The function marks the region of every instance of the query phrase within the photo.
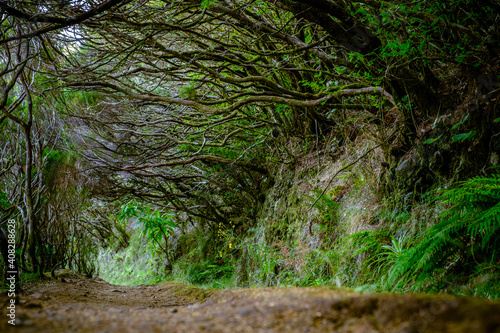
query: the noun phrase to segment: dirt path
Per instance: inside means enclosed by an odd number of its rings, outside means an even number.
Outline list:
[[[144,332],[361,332],[365,333],[376,332],[469,332],[500,333],[500,303],[473,299],[427,296],[362,295],[342,289],[326,288],[263,288],[214,291],[204,290],[174,282],[151,286],[128,287],[111,285],[100,279],[87,279],[72,275],[36,284],[27,288],[27,295],[21,295],[19,304],[16,308],[16,327],[8,326],[6,312],[6,295],[1,296],[2,311],[0,323],[0,332]]]

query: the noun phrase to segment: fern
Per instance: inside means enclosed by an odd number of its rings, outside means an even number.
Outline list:
[[[479,261],[493,261],[498,249],[498,242],[500,226],[500,175],[495,175],[491,177],[475,177],[461,183],[459,187],[447,190],[436,200],[442,204],[449,207],[438,218],[439,222],[428,229],[418,245],[402,252],[386,275],[384,289],[395,290],[402,290],[410,283],[414,283],[414,289],[421,289],[427,280],[435,277],[439,274],[447,275],[453,267],[466,267],[470,265],[479,265]]]

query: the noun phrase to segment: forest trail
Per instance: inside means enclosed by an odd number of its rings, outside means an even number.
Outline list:
[[[20,304],[16,306],[16,326],[7,325],[6,306],[8,299],[4,293],[0,298],[2,308],[0,332],[76,332],[243,332],[405,332],[409,333],[424,332],[469,332],[500,333],[500,303],[468,298],[419,295],[396,296],[387,294],[377,295],[360,294],[344,289],[322,287],[318,288],[257,288],[214,291],[201,289],[176,282],[170,282],[157,285],[132,287],[112,285],[98,278],[89,279],[70,274],[62,277],[34,284],[26,288],[26,293],[20,296]]]

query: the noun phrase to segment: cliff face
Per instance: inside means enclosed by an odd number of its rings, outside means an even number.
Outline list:
[[[352,149],[337,148],[334,141],[326,143],[323,149],[304,154],[296,164],[287,168],[282,168],[273,173],[275,184],[266,192],[266,199],[260,208],[255,225],[247,231],[240,245],[241,254],[238,260],[237,276],[245,284],[269,285],[292,284],[304,285],[319,284],[343,284],[343,273],[338,270],[342,265],[340,244],[351,234],[365,230],[373,230],[380,226],[375,216],[382,204],[381,199],[382,152],[380,148],[373,149],[370,154],[364,154],[375,146],[372,139],[359,139],[357,151],[353,142]]]
[[[496,121],[468,123],[470,116],[454,114],[435,118],[433,124],[421,124],[421,136],[406,154],[396,159],[391,150],[369,135],[363,135],[339,148],[332,139],[321,149],[304,153],[293,166],[278,168],[273,174],[275,183],[266,193],[266,199],[260,208],[256,222],[239,240],[235,254],[235,283],[242,286],[251,285],[339,285],[371,290],[409,291],[409,290],[454,292],[487,297],[498,297],[499,286],[493,281],[498,275],[498,264],[493,253],[499,244],[489,242],[483,249],[473,245],[485,241],[482,235],[472,232],[467,218],[457,213],[463,209],[457,206],[463,204],[475,212],[486,211],[495,205],[495,198],[487,209],[467,195],[454,199],[467,191],[467,183],[459,182],[479,175],[480,182],[472,186],[488,193],[489,199],[498,196],[498,181],[495,175],[498,164],[498,142]],[[445,239],[442,245],[438,238],[429,239],[439,224],[451,214],[458,220],[450,222],[450,229],[463,228],[462,235],[445,231]],[[429,261],[413,262],[419,267],[409,276],[400,276],[397,271],[417,258],[415,251],[423,251],[422,255],[429,256]],[[494,226],[481,232],[491,235],[498,235],[497,221]],[[425,252],[422,246],[426,241],[432,249]],[[484,261],[474,263],[474,252]],[[459,126],[464,133],[457,133]]]

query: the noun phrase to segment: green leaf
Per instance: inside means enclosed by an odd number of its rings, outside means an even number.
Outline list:
[[[469,115],[470,114],[467,114],[464,119],[460,122],[454,125],[451,129],[452,130],[456,129],[456,128],[464,123],[466,123],[464,122],[468,119]]]
[[[307,43],[307,44],[311,42],[312,38],[311,34],[308,33],[306,37],[305,38],[305,43]]]
[[[458,134],[458,135],[453,136],[452,141],[452,142],[456,142],[458,141],[463,142],[469,139],[470,139],[475,136],[477,132],[475,131],[470,131],[472,132]]]
[[[437,137],[438,138],[429,139],[423,142],[423,144],[429,144],[433,143],[438,140],[444,135],[442,134]]]
[[[434,125],[433,123],[432,129],[434,129],[440,121],[441,120],[443,116],[440,116],[436,121],[435,119]]]

